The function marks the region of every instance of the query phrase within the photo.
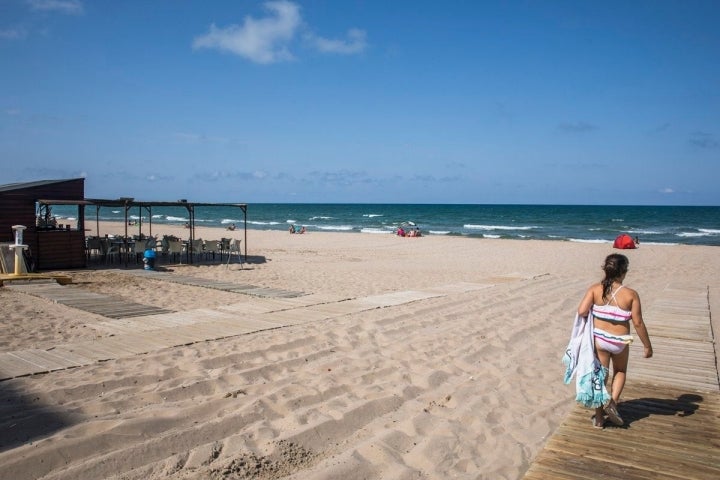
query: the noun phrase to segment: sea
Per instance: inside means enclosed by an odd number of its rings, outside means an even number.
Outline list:
[[[563,205],[377,204],[342,204],[261,203],[247,205],[247,228],[258,230],[287,230],[290,225],[305,226],[307,232],[337,232],[393,235],[400,226],[413,228],[417,226],[424,235],[527,240],[543,240],[600,243],[612,243],[619,234],[625,233],[638,238],[641,244],[675,244],[720,246],[720,206],[597,206]],[[196,226],[225,227],[234,224],[240,230],[244,225],[243,211],[237,207],[196,206],[195,211]],[[187,209],[180,207],[153,207],[150,219],[146,210],[131,208],[127,219],[144,223],[182,225],[189,221]],[[125,221],[125,213],[122,208],[103,207],[97,212],[100,221]],[[61,224],[63,219],[74,220],[78,213],[77,207],[52,206],[52,212]],[[95,222],[95,208],[86,209],[86,222]]]

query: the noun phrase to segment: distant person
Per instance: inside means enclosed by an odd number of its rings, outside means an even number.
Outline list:
[[[405,238],[406,234],[405,230],[401,227],[400,226],[397,230],[397,235]]]
[[[613,377],[610,386],[610,398],[606,404],[595,408],[592,425],[596,428],[604,428],[605,414],[613,424],[620,426],[624,423],[617,410],[617,405],[625,384],[629,353],[629,345],[634,341],[630,333],[630,325],[631,321],[644,347],[644,358],[653,357],[652,345],[642,315],[640,297],[636,291],[623,285],[628,269],[629,261],[626,256],[619,254],[611,254],[606,257],[603,268],[605,275],[602,281],[589,287],[577,310],[579,317],[587,317],[593,327],[593,336],[596,355],[603,368],[606,386],[610,362],[613,366]]]
[[[184,226],[185,228],[189,229],[190,227],[190,223],[188,222],[186,222]]]
[[[288,230],[290,234],[294,234],[296,233],[296,229],[295,225],[290,225],[289,229]]]
[[[634,241],[636,245],[636,246],[640,244],[640,241],[638,236],[636,236],[634,237]]]
[[[236,228],[235,224],[233,223],[227,227],[226,228],[227,230],[234,231]]]
[[[306,227],[304,226],[303,225],[297,233],[300,234],[304,234],[306,231]]]

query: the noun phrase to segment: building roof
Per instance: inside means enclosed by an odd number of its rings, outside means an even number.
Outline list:
[[[6,192],[26,189],[45,186],[72,181],[83,180],[85,178],[72,178],[70,179],[42,180],[27,182],[12,183],[8,184],[0,185],[0,192]]]

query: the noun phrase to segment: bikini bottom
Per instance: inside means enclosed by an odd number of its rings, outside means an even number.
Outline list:
[[[598,328],[594,328],[594,337],[596,345],[596,348],[603,350],[613,355],[616,355],[622,352],[627,346],[633,342],[633,335],[615,335]]]

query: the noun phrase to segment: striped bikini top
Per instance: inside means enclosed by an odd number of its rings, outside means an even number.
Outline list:
[[[595,318],[611,322],[627,322],[631,320],[632,316],[631,311],[625,310],[621,308],[617,305],[617,301],[615,297],[617,292],[621,290],[624,286],[622,284],[618,289],[611,293],[611,299],[604,305],[600,305],[594,304],[592,310]],[[611,306],[610,301],[614,302],[616,304]]]

